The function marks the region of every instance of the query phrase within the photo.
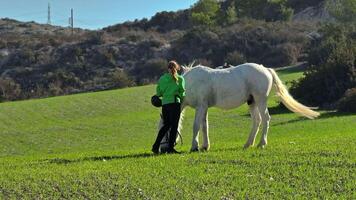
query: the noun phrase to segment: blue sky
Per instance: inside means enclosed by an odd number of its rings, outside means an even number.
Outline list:
[[[188,8],[194,4],[198,0],[0,0],[0,18],[10,18],[22,21],[35,21],[39,23],[47,23],[47,12],[48,2],[51,6],[51,21],[53,25],[68,26],[68,19],[70,15],[70,9],[74,8],[74,26],[77,27],[92,29],[99,29],[111,25],[127,21],[131,21],[135,19],[150,18],[156,13],[162,11],[174,11]]]

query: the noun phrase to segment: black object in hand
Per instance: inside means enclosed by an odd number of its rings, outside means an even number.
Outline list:
[[[162,100],[156,95],[155,95],[151,97],[151,104],[156,107],[161,107],[162,105]]]

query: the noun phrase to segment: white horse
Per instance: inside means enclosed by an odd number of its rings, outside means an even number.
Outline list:
[[[199,142],[198,137],[199,131],[202,127],[203,139],[202,150],[208,150],[210,147],[208,128],[208,108],[213,106],[224,109],[231,109],[236,108],[247,102],[253,123],[249,136],[244,148],[247,148],[254,145],[255,139],[261,122],[263,127],[262,134],[258,147],[264,148],[267,143],[267,135],[269,126],[270,118],[267,106],[267,99],[271,90],[272,84],[275,86],[277,95],[279,96],[283,104],[290,110],[311,119],[317,118],[320,114],[305,106],[296,101],[290,94],[274,70],[254,63],[248,63],[224,69],[214,69],[199,65],[195,67],[183,67],[183,74],[186,84],[186,96],[182,104],[182,113],[180,121],[179,130],[181,130],[181,125],[184,114],[184,109],[189,106],[195,109],[195,118],[193,128],[193,135],[191,151],[198,151]],[[163,124],[161,119],[159,129]]]

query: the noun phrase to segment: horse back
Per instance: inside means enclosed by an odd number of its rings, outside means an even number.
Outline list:
[[[194,68],[184,76],[186,80],[186,103],[191,106],[194,107],[201,105],[205,105],[209,107],[214,106],[225,109],[229,109],[237,107],[246,102],[251,95],[261,95],[269,93],[271,82],[271,77],[267,69],[260,65],[249,63],[225,69],[213,69],[199,66]]]

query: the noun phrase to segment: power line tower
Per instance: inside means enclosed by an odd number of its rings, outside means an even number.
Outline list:
[[[47,24],[51,24],[51,14],[50,3],[48,3],[48,13],[47,20]]]
[[[73,35],[74,31],[74,21],[73,12],[73,8],[71,8],[71,17],[70,15],[69,19],[68,23],[69,21],[69,27],[71,28],[72,32]]]

